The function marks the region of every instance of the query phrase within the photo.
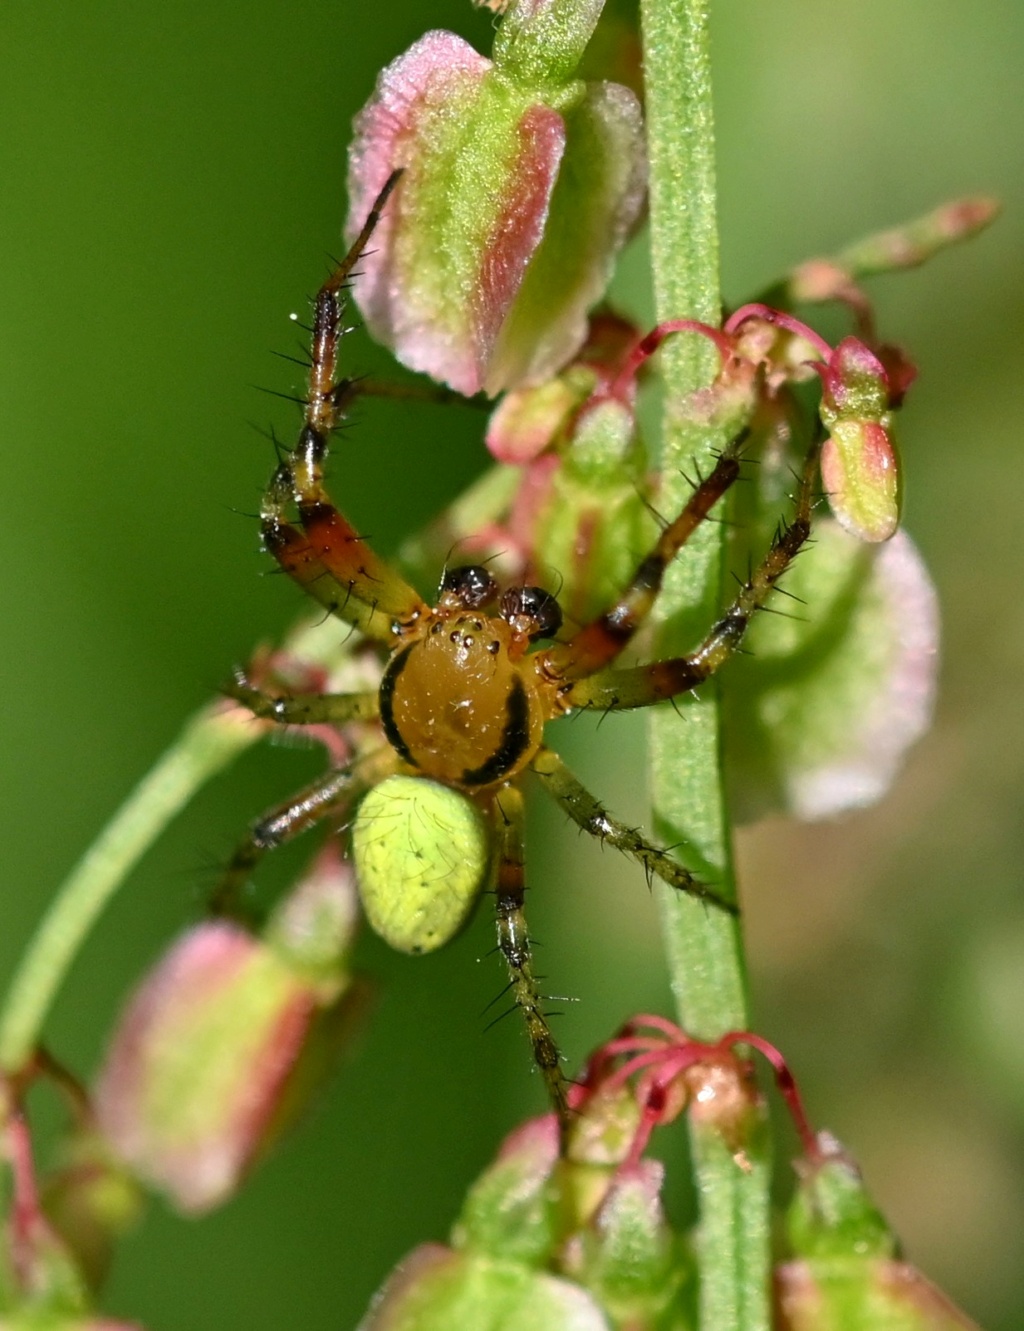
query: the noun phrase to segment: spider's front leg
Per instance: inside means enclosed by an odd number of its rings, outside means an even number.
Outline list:
[[[530,942],[524,909],[525,879],[523,836],[524,811],[522,793],[511,783],[500,790],[493,802],[495,826],[498,842],[498,861],[496,877],[496,914],[498,946],[508,966],[512,996],[525,1021],[535,1061],[544,1078],[549,1098],[558,1118],[561,1141],[564,1146],[570,1122],[566,1082],[562,1073],[560,1055],[546,1016],[541,1007],[543,999],[533,972]]]
[[[584,626],[565,642],[555,644],[540,655],[540,667],[551,680],[572,681],[585,678],[608,666],[627,646],[649,616],[661,587],[667,567],[739,476],[740,454],[744,436],[740,436],[723,450],[711,472],[696,486],[682,511],[665,527],[651,552],[641,561],[628,587],[612,607]]]
[[[315,692],[277,695],[260,690],[250,685],[245,675],[239,671],[234,678],[223,686],[222,693],[247,707],[255,716],[284,725],[308,725],[325,724],[338,725],[353,721],[375,719],[379,714],[379,691],[375,690],[347,693],[319,693]]]
[[[348,281],[401,174],[395,171],[384,186],[352,247],[318,292],[314,304],[308,393],[304,405],[304,423],[296,446],[275,472],[261,505],[261,528],[265,548],[276,558],[282,569],[329,611],[381,642],[393,646],[395,625],[414,623],[427,609],[419,596],[388,563],[380,558],[334,505],[325,487],[323,475],[331,436],[359,387],[350,379],[336,378]],[[298,527],[287,516],[293,505],[298,514]]]
[[[805,545],[810,535],[814,485],[821,443],[816,440],[807,454],[800,480],[793,518],[789,524],[781,523],[763,561],[742,585],[738,595],[695,651],[684,656],[622,670],[605,670],[574,682],[563,696],[568,705],[593,708],[603,711],[630,709],[650,705],[690,691],[716,673],[736,652],[755,613],[762,609],[771,591]]]

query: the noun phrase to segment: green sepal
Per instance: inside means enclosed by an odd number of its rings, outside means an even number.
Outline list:
[[[637,1331],[680,1331],[693,1325],[694,1269],[692,1255],[667,1223],[660,1200],[663,1167],[655,1162],[646,1162],[639,1167],[616,1174],[605,1199],[587,1230],[581,1235],[570,1274],[593,1293],[615,1327]]]
[[[794,1255],[804,1258],[836,1257],[887,1258],[895,1255],[897,1246],[895,1238],[881,1213],[865,1190],[859,1171],[847,1156],[838,1152],[821,1162],[806,1164],[787,1216],[787,1231]]]
[[[559,1205],[553,1173],[557,1160],[557,1144],[551,1121],[534,1119],[505,1143],[496,1161],[473,1183],[451,1237],[456,1248],[517,1261],[540,1269],[551,1259],[559,1237]]]
[[[492,54],[496,68],[520,87],[535,91],[548,85],[558,86],[567,82],[574,75],[604,7],[604,0],[513,0],[495,37]]]

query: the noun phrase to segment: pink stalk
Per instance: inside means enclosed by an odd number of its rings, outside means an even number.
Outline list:
[[[640,340],[630,353],[621,369],[608,390],[608,397],[624,399],[640,367],[657,351],[668,336],[680,332],[695,332],[709,338],[715,345],[724,364],[733,353],[732,341],[720,330],[696,320],[683,319],[667,321],[658,325]]]
[[[741,307],[732,314],[723,326],[726,334],[735,335],[741,325],[749,319],[756,318],[784,329],[812,343],[827,362],[832,356],[832,348],[822,337],[807,325],[793,316],[759,303],[751,303]]]
[[[738,1043],[748,1044],[762,1054],[772,1067],[778,1089],[786,1103],[806,1156],[813,1161],[821,1160],[821,1153],[816,1134],[810,1126],[795,1079],[780,1051],[763,1038],[749,1032],[729,1032],[718,1042],[720,1047],[732,1049]]]

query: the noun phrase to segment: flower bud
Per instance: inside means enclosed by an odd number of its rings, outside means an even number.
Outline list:
[[[608,1324],[600,1308],[585,1290],[563,1279],[512,1261],[471,1252],[456,1252],[434,1243],[417,1248],[398,1266],[375,1297],[369,1313],[360,1325],[360,1331],[451,1331],[455,1328],[528,1328],[532,1331],[608,1331]]]
[[[596,376],[582,367],[573,367],[571,375],[568,371],[535,387],[518,389],[504,395],[491,417],[486,438],[487,448],[499,462],[523,466],[534,461],[564,435],[576,413],[591,394],[596,382]]]
[[[454,1247],[514,1259],[529,1265],[542,1266],[550,1258],[558,1235],[559,1209],[551,1180],[558,1163],[558,1130],[553,1114],[530,1120],[504,1140],[496,1159],[473,1184],[453,1231]]]
[[[913,267],[922,264],[947,247],[971,237],[989,225],[999,213],[1000,205],[996,200],[983,196],[955,199],[925,215],[895,228],[874,234],[844,249],[837,262],[856,278]]]
[[[831,428],[837,420],[882,420],[889,406],[889,383],[884,366],[875,354],[859,339],[848,336],[838,344],[825,365],[818,367],[822,379],[823,393],[820,411],[822,420]]]
[[[546,450],[570,444],[581,411],[592,397],[606,396],[622,370],[624,363],[638,336],[635,326],[606,308],[591,315],[586,340],[574,359],[555,377],[533,387],[508,391],[492,413],[486,437],[487,450],[500,462],[523,465],[533,462]],[[631,383],[622,397],[625,405],[632,406],[636,387]]]
[[[897,1241],[866,1192],[854,1162],[828,1133],[818,1136],[818,1158],[798,1165],[799,1185],[788,1215],[788,1232],[796,1260],[781,1265],[776,1272],[776,1298],[780,1331],[821,1331],[833,1327],[853,1331],[977,1331],[977,1326],[910,1265],[896,1258]]]
[[[888,540],[897,530],[900,513],[900,464],[890,430],[879,423],[861,420],[840,419],[836,421],[822,448],[821,461],[822,482],[832,510],[840,524],[852,535],[865,542],[876,543]]]
[[[128,1324],[92,1315],[87,1284],[74,1256],[44,1214],[39,1196],[27,1123],[6,1095],[6,1088],[0,1086],[0,1115],[4,1120],[0,1135],[0,1326],[0,1331],[139,1331]]]
[[[644,1328],[685,1324],[680,1298],[693,1279],[692,1260],[667,1222],[661,1198],[665,1167],[660,1162],[649,1160],[624,1168],[615,1175],[601,1205],[587,1229],[567,1247],[565,1271],[591,1291],[616,1327]]]
[[[898,527],[901,503],[899,462],[891,430],[889,378],[881,361],[857,338],[849,337],[840,342],[825,365],[816,366],[822,378],[823,389],[820,414],[830,433],[822,449],[821,466],[823,483],[834,515],[846,530],[859,539],[873,544],[890,539]]]
[[[528,546],[538,572],[554,567],[565,580],[560,599],[568,616],[583,623],[608,604],[631,577],[639,560],[656,537],[655,521],[645,500],[646,479],[643,474],[643,453],[636,436],[633,412],[617,400],[605,399],[588,408],[578,422],[572,440],[562,456],[561,465],[551,471],[546,493],[534,502],[530,532],[516,529],[516,535]]]
[[[134,1227],[140,1217],[143,1200],[138,1184],[113,1155],[108,1143],[93,1129],[79,1129],[63,1145],[59,1167],[43,1181],[41,1203],[46,1218],[71,1252],[89,1288],[94,1291],[100,1288],[109,1270],[116,1241]]]
[[[360,917],[359,897],[352,864],[343,857],[339,842],[333,837],[326,844],[295,888],[285,896],[269,918],[263,938],[291,968],[322,988],[325,1002],[333,998],[343,978],[345,961],[354,941]]]
[[[182,936],[139,987],[122,1016],[96,1087],[98,1124],[125,1161],[144,1178],[162,1188],[182,1211],[196,1213],[210,1209],[234,1193],[246,1171],[308,1100],[344,1038],[361,996],[341,966],[341,953],[351,937],[350,874],[336,872],[323,860],[272,918],[264,941],[255,938],[233,923],[221,920],[202,923]]]
[[[639,105],[633,92],[615,83],[583,84],[572,76],[600,13],[602,0],[522,0],[505,16],[496,39],[493,63],[451,32],[429,32],[381,73],[374,95],[358,117],[350,162],[350,234],[356,234],[381,186],[397,166],[404,172],[361,265],[354,293],[371,331],[409,367],[427,372],[466,395],[544,382],[570,358],[586,337],[586,313],[607,286],[613,259],[639,211],[646,179]]]

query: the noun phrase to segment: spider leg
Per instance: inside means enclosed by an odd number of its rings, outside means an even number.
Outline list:
[[[390,565],[378,556],[334,505],[322,481],[331,433],[341,421],[345,408],[359,390],[354,381],[336,378],[348,278],[366,246],[400,172],[395,172],[385,184],[351,248],[317,293],[314,303],[309,389],[304,408],[304,422],[297,445],[272,478],[261,509],[263,544],[289,575],[333,613],[381,641],[393,641],[393,625],[413,621],[427,609],[419,596]],[[298,509],[301,532],[286,518],[292,501]]]
[[[576,824],[585,832],[631,856],[641,864],[649,878],[655,874],[670,886],[710,903],[734,915],[739,913],[736,903],[719,895],[671,857],[668,851],[651,843],[636,828],[631,828],[611,817],[603,806],[570,771],[557,753],[547,748],[541,748],[531,763],[532,769],[542,781],[547,791]]]
[[[561,1070],[559,1050],[541,1005],[543,1000],[533,973],[529,935],[524,911],[525,883],[523,844],[523,796],[517,787],[507,784],[495,797],[493,806],[499,850],[496,889],[496,913],[498,945],[508,967],[512,995],[524,1018],[536,1063],[543,1075],[550,1100],[558,1118],[561,1138],[564,1143],[569,1124],[569,1112],[566,1083]]]
[[[754,614],[762,608],[772,589],[807,542],[810,534],[813,489],[819,446],[815,444],[809,451],[800,480],[794,518],[789,524],[781,523],[762,562],[741,585],[738,595],[698,648],[688,655],[626,669],[601,671],[587,679],[577,680],[562,694],[562,700],[569,705],[605,710],[621,710],[650,705],[693,689],[714,674],[735,653]]]
[[[214,914],[232,914],[237,912],[242,890],[257,866],[266,854],[291,840],[321,820],[346,807],[363,783],[350,768],[329,771],[284,802],[269,810],[253,823],[247,835],[235,850],[212,895],[210,906]]]
[[[592,674],[610,664],[623,650],[648,617],[662,584],[666,568],[693,533],[739,476],[741,437],[724,448],[711,472],[696,486],[682,511],[664,528],[651,552],[642,560],[625,592],[612,607],[583,627],[564,643],[557,644],[542,654],[541,668],[551,677],[566,680],[577,680]]]
[[[350,721],[371,719],[379,715],[378,694],[377,690],[351,693],[302,693],[282,696],[266,693],[249,685],[244,676],[240,674],[223,686],[222,692],[246,707],[258,717],[286,725],[339,724]]]
[[[288,464],[282,464],[274,473],[261,505],[261,531],[264,548],[276,559],[282,570],[329,613],[352,625],[368,636],[387,645],[395,643],[391,620],[385,613],[377,613],[378,606],[367,586],[363,588],[370,599],[361,598],[357,577],[336,577],[314,551],[302,531],[288,520],[287,511],[293,501],[292,474]]]

